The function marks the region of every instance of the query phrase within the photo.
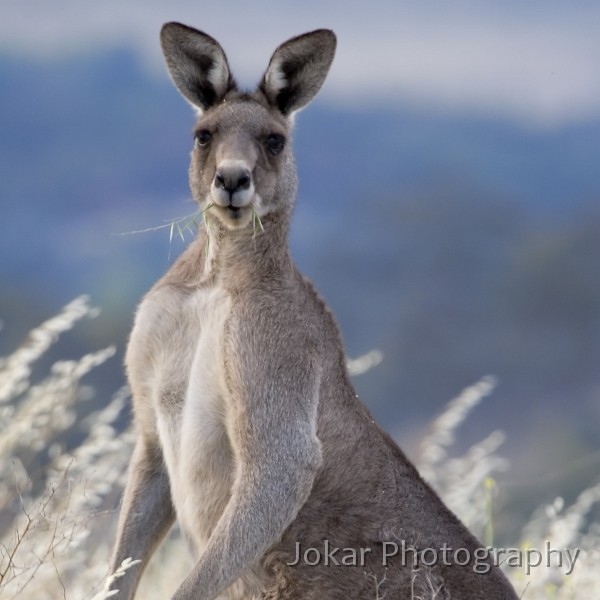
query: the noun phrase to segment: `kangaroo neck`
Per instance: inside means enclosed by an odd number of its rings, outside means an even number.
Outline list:
[[[268,214],[261,220],[262,227],[258,225],[236,230],[229,229],[217,219],[208,220],[205,242],[205,277],[229,289],[243,288],[259,284],[267,279],[281,278],[291,271],[291,262],[288,246],[288,217],[280,214]]]

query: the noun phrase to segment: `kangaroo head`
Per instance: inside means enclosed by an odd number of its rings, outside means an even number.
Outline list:
[[[291,211],[296,189],[296,172],[290,141],[294,113],[308,104],[321,88],[333,59],[336,43],[335,35],[330,30],[317,30],[291,39],[277,48],[257,89],[249,94],[239,91],[229,68],[226,56],[218,42],[203,32],[178,23],[167,23],[161,30],[161,44],[172,80],[182,95],[194,106],[198,113],[190,169],[190,186],[194,197],[203,209],[208,209],[229,229],[242,229],[252,222],[254,211],[260,218],[272,213]]]

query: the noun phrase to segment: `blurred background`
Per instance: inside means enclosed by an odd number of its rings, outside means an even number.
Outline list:
[[[194,114],[169,81],[159,49],[158,32],[164,21],[178,20],[206,31],[222,43],[239,83],[250,88],[258,82],[275,47],[290,36],[319,27],[333,28],[338,36],[338,52],[329,78],[318,99],[296,119],[295,148],[301,180],[291,244],[298,265],[314,282],[337,316],[350,358],[376,348],[384,353],[383,363],[355,381],[362,399],[412,457],[430,421],[458,391],[489,373],[498,377],[498,387],[462,428],[458,447],[467,447],[498,427],[509,437],[502,451],[513,463],[503,482],[514,504],[525,511],[560,493],[568,498],[598,478],[600,460],[600,5],[591,1],[397,2],[231,2],[108,0],[101,2],[25,0],[0,6],[0,355],[11,353],[33,327],[84,292],[103,313],[68,334],[46,359],[70,358],[115,343],[119,354],[94,374],[98,407],[123,383],[122,356],[136,303],[185,246],[177,234],[170,239],[169,221],[195,212],[186,181]]]

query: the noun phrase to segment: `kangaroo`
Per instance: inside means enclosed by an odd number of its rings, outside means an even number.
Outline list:
[[[177,519],[196,561],[172,600],[314,600],[448,598],[463,600],[496,600],[517,598],[509,583],[479,543],[428,486],[392,439],[377,425],[355,393],[347,373],[341,337],[331,312],[291,261],[287,234],[298,184],[290,136],[295,113],[309,103],[322,86],[335,54],[336,38],[332,31],[320,29],[291,39],[277,47],[255,92],[239,91],[222,48],[211,36],[176,22],[162,27],[161,43],[172,81],[198,112],[189,174],[191,191],[205,217],[205,227],[144,298],[137,313],[126,356],[126,368],[132,392],[137,439],[123,501],[112,565],[115,570],[128,556],[142,560],[142,567],[129,569],[120,581],[120,599],[132,599],[147,559]],[[452,561],[450,550],[463,552]]]

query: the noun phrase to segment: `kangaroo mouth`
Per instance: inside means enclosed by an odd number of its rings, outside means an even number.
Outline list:
[[[212,203],[211,208],[215,208],[220,214],[228,216],[238,216],[242,214],[246,210],[250,209],[250,205],[237,206],[232,203],[226,204]]]
[[[223,209],[224,213],[225,213],[226,217],[233,221],[239,221],[243,216],[246,212],[250,210],[249,206],[242,207],[230,205]]]
[[[243,206],[237,206],[230,204],[224,206],[214,203],[211,209],[215,211],[215,215],[228,227],[234,229],[239,229],[244,227],[250,223],[252,219],[251,215],[253,209],[251,204]]]

